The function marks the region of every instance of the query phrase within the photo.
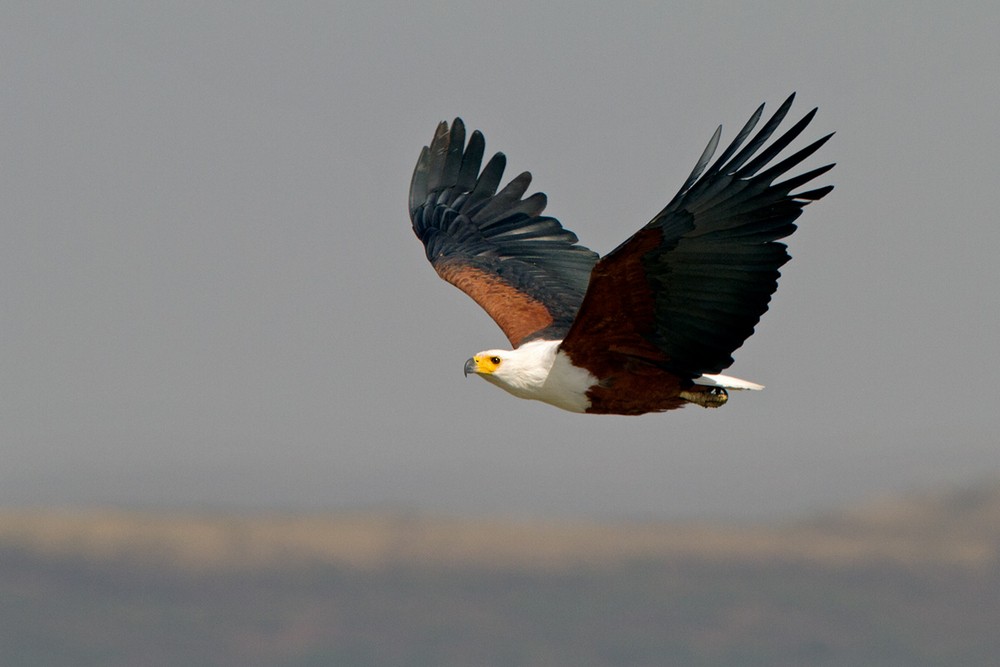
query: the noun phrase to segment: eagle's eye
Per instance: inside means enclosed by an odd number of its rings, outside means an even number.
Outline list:
[[[500,364],[502,362],[501,361],[500,357],[496,356],[492,356],[489,360],[492,364],[496,366]]]

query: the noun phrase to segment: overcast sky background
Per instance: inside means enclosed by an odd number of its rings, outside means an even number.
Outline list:
[[[614,517],[762,517],[822,510],[902,489],[960,484],[1000,475],[998,224],[1000,7],[983,3],[767,3],[766,8],[738,3],[7,3],[0,10],[0,503],[262,508],[410,508],[431,512]],[[509,158],[508,178],[530,169],[554,216],[603,254],[643,225],[676,192],[719,122],[727,143],[761,101],[773,109],[796,90],[795,118],[821,107],[804,140],[838,132],[806,167],[836,161],[833,194],[806,209],[771,309],[728,373],[768,385],[763,393],[735,394],[722,410],[690,409],[638,418],[583,416],[520,400],[461,372],[465,359],[481,349],[507,345],[500,331],[472,301],[435,276],[410,228],[405,202],[412,166],[438,121],[460,115]]]

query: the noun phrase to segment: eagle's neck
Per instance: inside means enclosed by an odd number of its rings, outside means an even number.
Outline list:
[[[598,380],[586,370],[572,365],[567,355],[558,349],[562,340],[539,340],[529,342],[505,355],[502,371],[483,377],[517,397],[542,401],[572,412],[585,412],[590,405],[587,392]]]

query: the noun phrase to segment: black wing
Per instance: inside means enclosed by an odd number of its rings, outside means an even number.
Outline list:
[[[480,173],[485,144],[482,133],[474,131],[465,147],[465,126],[459,118],[450,126],[440,122],[431,145],[422,150],[412,177],[409,196],[409,208],[414,231],[425,246],[427,256],[439,275],[471,296],[499,324],[514,347],[536,337],[561,338],[569,328],[582,301],[597,254],[576,243],[576,235],[562,227],[555,218],[541,215],[547,202],[544,193],[536,193],[522,200],[532,178],[529,172],[522,173],[497,192],[506,163],[503,153],[494,155]]]
[[[590,287],[577,319],[562,346],[575,359],[600,354],[593,340],[593,332],[601,332],[602,348],[623,349],[689,377],[718,372],[732,364],[732,353],[751,335],[778,284],[779,269],[789,258],[785,245],[776,241],[792,233],[805,205],[830,193],[832,185],[798,193],[792,192],[835,166],[831,164],[773,183],[819,149],[832,135],[826,135],[773,166],[767,165],[806,128],[816,109],[763,149],[788,112],[794,97],[793,93],[744,148],[764,109],[762,104],[722,155],[706,169],[718,145],[721,127],[715,133],[687,181],[667,206],[636,234],[602,259],[594,270]]]

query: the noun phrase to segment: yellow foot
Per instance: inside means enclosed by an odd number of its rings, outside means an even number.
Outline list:
[[[728,399],[728,394],[725,389],[718,387],[699,389],[698,391],[681,391],[679,395],[681,398],[707,408],[716,408],[726,403]]]

